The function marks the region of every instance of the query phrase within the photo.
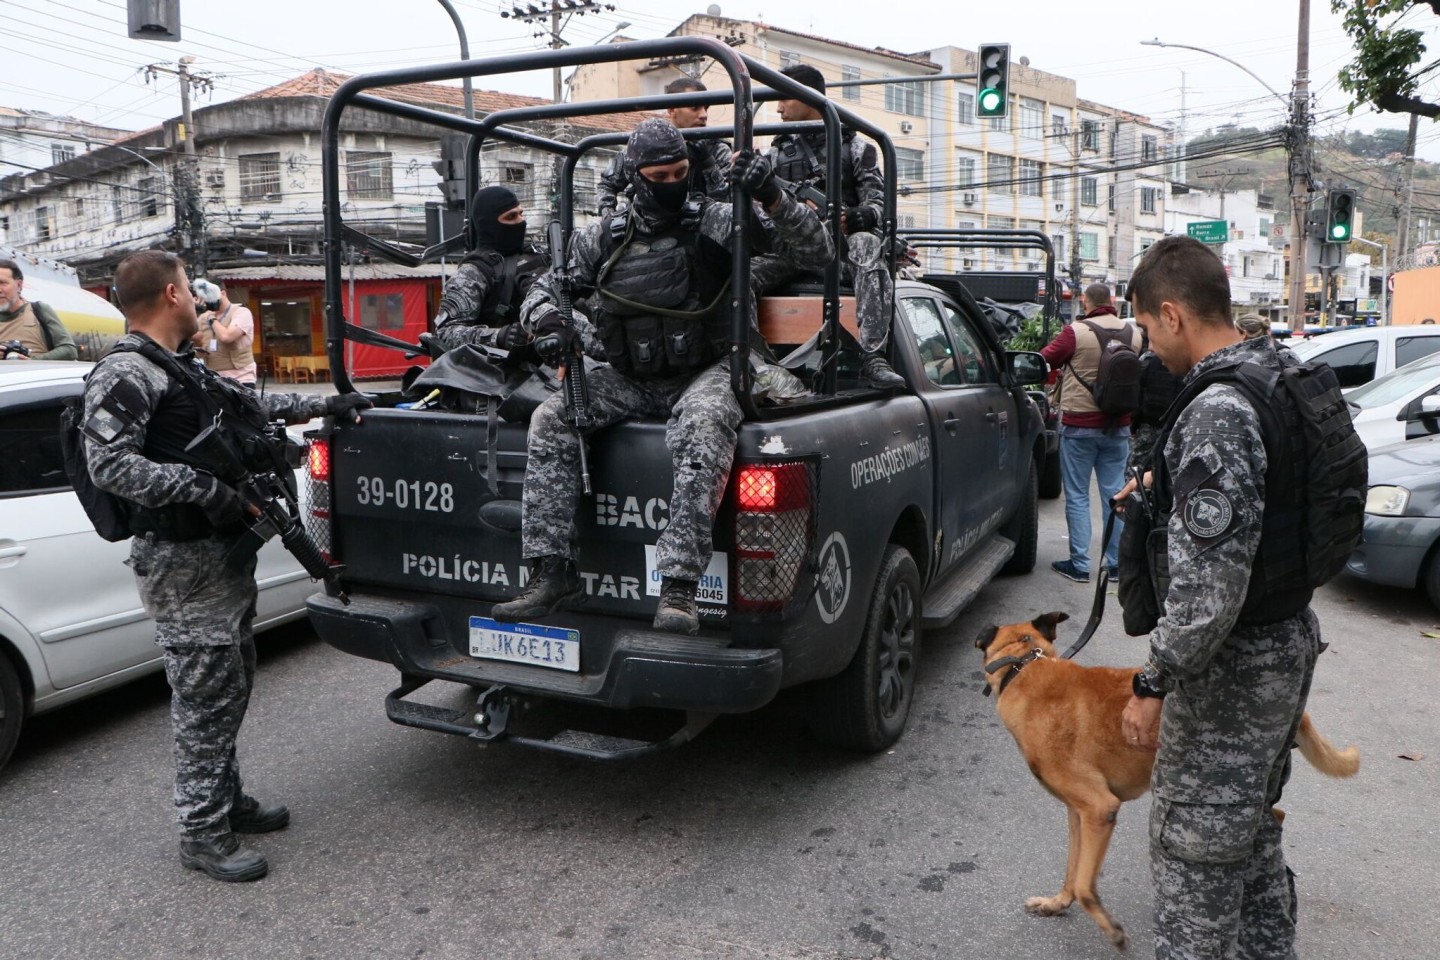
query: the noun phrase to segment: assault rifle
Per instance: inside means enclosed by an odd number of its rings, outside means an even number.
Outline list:
[[[551,261],[551,274],[556,305],[565,323],[575,333],[573,351],[561,359],[566,421],[580,433],[579,448],[582,486],[585,494],[589,495],[592,491],[584,431],[592,425],[587,380],[583,363],[583,348],[575,325],[572,301],[572,282],[569,275],[567,253],[564,243],[562,224],[557,220],[549,222],[548,239]]]
[[[347,606],[350,600],[338,581],[344,566],[329,564],[306,530],[301,517],[291,471],[299,465],[299,448],[287,439],[283,421],[267,424],[263,437],[253,438],[253,442],[268,449],[249,451],[255,456],[244,458],[229,437],[212,423],[187,445],[186,450],[192,457],[192,464],[213,473],[221,481],[235,488],[247,508],[246,531],[226,555],[225,566],[232,571],[242,570],[264,544],[276,535],[312,578],[324,581]],[[274,461],[272,469],[254,470],[247,466],[247,459],[251,462]],[[259,510],[258,514],[251,513],[250,506]]]
[[[794,182],[786,181],[777,177],[776,182],[798,202],[808,202],[813,203],[819,213],[823,217],[827,207],[828,199],[825,192],[820,186],[821,181],[817,178]]]

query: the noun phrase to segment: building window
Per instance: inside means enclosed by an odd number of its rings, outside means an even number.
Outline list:
[[[577,209],[582,210],[594,210],[598,205],[597,190],[597,170],[592,167],[577,166],[574,172],[573,186],[574,192],[574,202]]]
[[[37,206],[34,211],[35,238],[36,242],[52,240],[52,229],[48,206]]]
[[[991,229],[1010,230],[1015,228],[1015,221],[1013,218],[1000,216],[991,216],[987,218],[987,227]]]
[[[1114,184],[1109,184],[1107,187],[1107,195],[1108,193],[1107,206],[1108,212],[1112,213],[1116,213],[1116,188]]]
[[[1141,213],[1154,214],[1157,212],[1160,189],[1153,187],[1141,187]]]
[[[125,218],[125,207],[123,197],[123,190],[125,189],[118,185],[112,185],[110,189],[111,199],[112,218],[115,223],[121,223]]]
[[[1158,142],[1155,136],[1147,135],[1141,136],[1141,157],[1142,161],[1147,162],[1158,160]]]
[[[1052,114],[1051,119],[1051,136],[1057,140],[1066,136],[1068,129],[1068,120],[1064,115],[1058,114]]]
[[[885,84],[885,109],[890,112],[919,117],[924,116],[924,97],[921,83],[915,82]]]
[[[1043,163],[1035,160],[1021,159],[1019,163],[1020,179],[1020,192],[1022,196],[1043,197]]]
[[[1099,152],[1100,146],[1099,121],[1087,119],[1082,121],[1081,138],[1082,149]]]
[[[1055,261],[1057,265],[1065,260],[1066,238],[1066,234],[1055,234],[1050,237]]]
[[[861,79],[860,69],[849,65],[841,65],[841,81],[857,81]],[[856,101],[861,100],[861,91],[858,86],[841,87],[843,100]]]
[[[962,152],[957,154],[956,167],[956,185],[967,189],[976,186],[977,170],[977,158],[973,155]]]
[[[144,218],[157,216],[159,212],[159,204],[157,190],[157,181],[155,177],[145,177],[138,181],[138,199],[137,218]]]
[[[72,159],[76,156],[76,149],[75,145],[54,143],[51,148],[52,158],[52,165],[59,164]]]
[[[993,132],[1006,133],[1010,131],[1010,112],[1003,116],[993,117],[989,118],[989,130]]]
[[[1092,261],[1097,261],[1099,257],[1099,238],[1098,234],[1091,232],[1080,233],[1079,240],[1080,255],[1083,260]]]
[[[1021,136],[1030,139],[1044,139],[1044,121],[1043,104],[1037,101],[1022,99],[1019,102],[1019,120]]]
[[[896,147],[895,151],[896,155],[896,174],[898,180],[924,180],[924,152],[921,150]]]
[[[1083,177],[1080,182],[1080,201],[1082,205],[1091,206],[1097,205],[1098,201],[1098,180],[1094,177]]]
[[[958,97],[958,108],[957,123],[961,125],[974,125],[974,92],[959,92]]]
[[[987,186],[992,192],[1009,194],[1014,192],[1013,181],[1013,157],[997,154],[989,154],[987,160]]]
[[[801,64],[800,54],[792,51],[781,50],[779,53],[779,64],[782,71]]]
[[[392,156],[390,152],[363,151],[346,151],[347,195],[352,199],[388,200],[393,198],[393,171]]]
[[[238,167],[242,202],[273,202],[281,199],[281,183],[280,154],[276,152],[256,154],[243,154],[238,156]]]

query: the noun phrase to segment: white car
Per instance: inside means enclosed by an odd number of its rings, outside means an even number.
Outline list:
[[[0,768],[9,758],[25,719],[162,669],[153,623],[143,611],[132,573],[123,562],[129,555],[129,542],[108,543],[97,535],[68,483],[60,453],[58,427],[63,400],[81,394],[90,363],[0,361]],[[304,570],[275,538],[259,552],[256,630],[305,617],[304,599],[315,589]]]
[[[1325,361],[1336,374],[1342,388],[1348,391],[1440,350],[1440,325],[1405,325],[1378,327],[1355,327],[1312,337],[1302,342],[1286,342],[1303,361]]]
[[[1389,444],[1440,433],[1440,353],[1434,353],[1391,372],[1346,394],[1357,433],[1371,452]]]

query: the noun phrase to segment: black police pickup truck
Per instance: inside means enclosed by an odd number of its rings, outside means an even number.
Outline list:
[[[519,508],[526,457],[526,426],[463,413],[378,406],[359,424],[332,424],[309,439],[311,532],[343,571],[340,584],[310,598],[309,612],[320,636],[341,651],[394,664],[402,682],[386,699],[387,714],[401,724],[600,759],[632,756],[689,740],[717,715],[757,710],[786,688],[804,684],[812,732],[829,742],[857,750],[880,751],[902,735],[911,706],[923,630],[950,624],[996,573],[1030,571],[1037,547],[1037,474],[1045,453],[1040,416],[1025,390],[1046,372],[1039,354],[1008,353],[965,288],[897,281],[892,358],[910,389],[890,396],[859,387],[855,349],[842,328],[854,315],[832,266],[820,295],[765,300],[760,331],[778,353],[819,333],[819,344],[796,371],[815,395],[780,407],[752,400],[745,297],[733,311],[733,381],[747,414],[701,589],[701,632],[695,637],[659,633],[650,626],[660,590],[653,545],[667,522],[672,473],[662,422],[628,421],[591,437],[593,494],[582,499],[576,551],[587,598],[537,624],[496,626],[488,617],[493,603],[513,596],[528,577],[520,555]],[[521,121],[659,107],[645,100],[560,104],[501,111],[475,121],[386,99],[369,89],[516,69],[512,57],[354,77],[332,99],[323,131],[329,351],[338,386],[350,388],[343,362],[345,339],[419,349],[345,321],[342,310],[341,239],[385,255],[387,244],[363,237],[340,222],[338,136],[345,107],[394,113],[471,134],[467,160],[473,184],[481,141],[496,138],[552,150],[561,157],[560,220],[571,221],[570,171],[584,150],[624,141],[603,133],[571,145],[519,127]],[[880,130],[715,40],[687,37],[527,55],[527,65],[540,69],[606,60],[700,55],[728,71],[733,91],[671,95],[663,103],[739,103],[735,128],[691,133],[734,136],[737,148],[751,144],[755,100],[784,95],[814,103],[834,144],[842,121],[874,139],[894,172],[893,148]],[[650,738],[526,723],[541,703],[602,718],[644,707],[673,712],[674,730]],[[466,685],[479,693],[475,707],[438,706],[411,695],[432,679]],[[748,290],[748,259],[739,248],[731,290]],[[747,198],[737,191],[736,222],[752,214]],[[838,226],[838,204],[832,195],[827,213]]]

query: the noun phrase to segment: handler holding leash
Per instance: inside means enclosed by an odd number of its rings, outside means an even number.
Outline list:
[[[1208,384],[1170,418],[1156,445],[1155,491],[1168,538],[1169,593],[1163,591],[1148,662],[1134,681],[1134,695],[1124,710],[1121,729],[1132,746],[1159,751],[1153,768],[1150,855],[1156,898],[1156,958],[1295,958],[1295,883],[1281,850],[1282,828],[1272,809],[1289,777],[1291,748],[1304,710],[1321,644],[1317,619],[1311,608],[1304,527],[1286,526],[1287,491],[1305,489],[1309,447],[1287,443],[1278,463],[1270,463],[1256,406],[1233,381]],[[1186,385],[1242,362],[1277,371],[1299,361],[1267,338],[1243,342],[1230,317],[1230,288],[1223,263],[1204,245],[1184,236],[1164,238],[1150,248],[1130,279],[1129,298],[1156,354]],[[1294,409],[1276,396],[1285,427],[1301,434]]]

